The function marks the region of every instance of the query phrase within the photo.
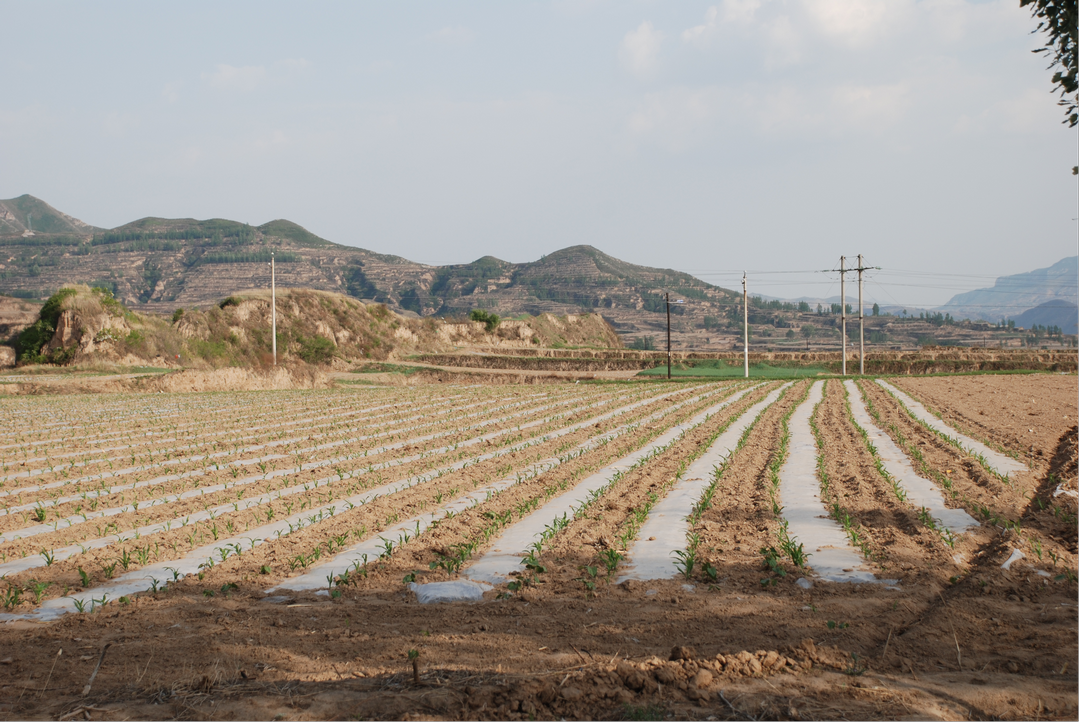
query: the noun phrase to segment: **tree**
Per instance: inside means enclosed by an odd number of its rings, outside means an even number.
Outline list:
[[[478,309],[473,309],[470,314],[470,320],[484,323],[488,332],[492,332],[499,326],[500,318],[498,315]]]
[[[1039,22],[1035,32],[1044,31],[1047,37],[1045,46],[1031,52],[1048,55],[1052,60],[1047,70],[1055,70],[1051,83],[1058,89],[1059,96],[1058,105],[1064,108],[1066,118],[1063,122],[1074,128],[1078,121],[1078,86],[1077,69],[1078,5],[1077,0],[1020,0],[1021,8],[1030,6],[1031,15]],[[1078,168],[1074,166],[1073,175],[1078,174]]]
[[[816,335],[816,327],[810,324],[804,324],[800,330],[803,337],[809,340],[811,338]]]
[[[874,303],[872,309],[872,315],[875,317],[879,316],[880,312],[880,308],[878,304],[879,303]]]

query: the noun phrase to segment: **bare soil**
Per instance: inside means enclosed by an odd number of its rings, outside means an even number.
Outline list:
[[[1011,376],[896,380],[899,385],[969,432],[1017,453],[1032,451],[1033,468],[1009,486],[914,421],[876,384],[862,383],[891,437],[922,454],[915,469],[950,480],[946,498],[982,522],[951,549],[896,497],[846,416],[842,384],[831,381],[816,419],[823,436],[825,465],[834,497],[855,519],[883,576],[901,580],[896,587],[815,582],[807,591],[794,583],[806,574],[784,560],[785,575],[768,586],[759,548],[777,544],[777,525],[766,486],[785,414],[803,397],[807,382],[798,383],[764,413],[727,467],[697,529],[716,580],[697,569],[690,579],[612,584],[601,567],[590,591],[588,570],[637,506],[665,493],[679,466],[721,427],[769,390],[765,386],[724,411],[616,486],[561,534],[541,557],[548,570],[520,594],[488,593],[483,602],[420,606],[401,580],[407,572],[420,571],[419,580],[447,577],[426,567],[441,547],[474,534],[492,518],[557,484],[573,482],[720,398],[698,402],[508,491],[415,542],[336,599],[308,592],[268,599],[267,588],[289,574],[265,546],[161,592],[50,623],[0,622],[0,717],[8,719],[95,719],[323,720],[348,718],[525,720],[530,719],[1077,719],[1077,526],[1075,497],[1053,494],[1059,486],[1077,488],[1077,377]],[[416,506],[435,489],[429,485],[402,493],[340,524],[355,524]],[[518,470],[549,448],[436,481],[438,486],[470,484],[510,464]],[[420,406],[425,390],[391,390]],[[1026,555],[1007,570],[1000,568],[1015,547]],[[417,681],[407,654],[418,651]],[[0,400],[11,407],[45,400]],[[102,664],[88,692],[83,691],[100,659]],[[262,563],[272,563],[272,575],[257,574]],[[585,431],[559,443],[587,440]],[[640,419],[660,406],[635,411]]]

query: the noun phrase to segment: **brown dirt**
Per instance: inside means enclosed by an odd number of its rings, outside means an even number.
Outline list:
[[[900,378],[895,380],[895,385],[923,403],[960,431],[981,440],[988,440],[1021,456],[1025,461],[1048,460],[1056,451],[1062,431],[1078,421],[1078,376],[1074,374],[1051,375],[989,375],[927,378]]]
[[[828,505],[838,503],[853,519],[860,537],[867,542],[871,553],[868,562],[877,563],[879,577],[899,580],[902,587],[917,586],[938,589],[960,571],[951,556],[958,552],[971,552],[974,543],[970,535],[964,537],[954,550],[946,546],[939,535],[921,522],[911,505],[899,499],[891,484],[878,472],[873,457],[849,418],[844,386],[838,379],[827,383],[825,396],[817,411],[816,422],[824,440],[825,467],[829,482]]]
[[[961,544],[974,562],[957,576],[945,547],[911,517],[876,473],[845,415],[841,386],[833,381],[818,414],[832,487],[869,536],[889,572],[902,570],[900,590],[817,582],[809,591],[794,586],[795,568],[775,586],[762,587],[760,546],[775,544],[775,524],[765,486],[783,415],[805,392],[801,381],[763,415],[727,468],[699,530],[718,578],[583,586],[581,566],[595,563],[595,547],[651,491],[662,491],[683,457],[754,399],[730,407],[641,471],[628,475],[595,507],[605,520],[581,520],[566,529],[543,556],[551,571],[523,594],[471,604],[418,605],[400,582],[405,572],[426,567],[436,548],[474,533],[494,514],[561,482],[578,478],[712,401],[690,405],[651,429],[617,440],[462,514],[335,599],[297,594],[290,603],[266,603],[264,590],[283,573],[258,576],[256,565],[270,558],[271,544],[217,566],[202,581],[187,579],[166,592],[136,596],[126,606],[113,603],[94,615],[69,615],[52,624],[0,623],[0,718],[173,719],[617,719],[664,716],[680,719],[868,719],[1077,719],[1077,582],[1037,576],[1028,535],[1069,557],[1056,568],[1076,573],[1076,521],[1037,506],[1055,480],[1076,481],[1076,416],[1054,423],[1042,463],[1019,488],[1036,491],[1036,499],[986,485],[997,480],[968,465],[957,465],[955,450],[904,418],[887,396],[865,383],[878,410],[921,450],[927,466],[951,477],[957,504],[985,505],[1021,520],[1021,533],[986,523]],[[1003,377],[1039,399],[1057,394],[1055,376]],[[999,567],[1015,545],[1028,556],[1006,572]],[[110,645],[89,694],[81,694],[106,644]],[[433,487],[396,497],[405,510]],[[419,651],[419,684],[414,683],[408,650]],[[536,455],[498,461],[520,469]],[[379,510],[375,520],[396,507],[387,499]],[[305,530],[309,542],[331,530]],[[2,404],[40,404],[49,400],[24,400]]]

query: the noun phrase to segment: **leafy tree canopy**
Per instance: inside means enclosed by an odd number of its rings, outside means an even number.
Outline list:
[[[1077,74],[1078,0],[1020,0],[1020,7],[1029,7],[1033,17],[1039,22],[1035,32],[1045,32],[1047,44],[1033,52],[1047,55],[1052,59],[1048,69],[1053,70],[1052,83],[1060,95],[1058,103],[1065,111],[1066,118],[1063,122],[1074,128],[1078,121],[1078,78]],[[1079,170],[1073,167],[1074,176]]]

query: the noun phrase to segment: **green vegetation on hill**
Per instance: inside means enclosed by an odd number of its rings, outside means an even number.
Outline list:
[[[269,222],[258,227],[259,231],[268,236],[287,239],[305,248],[317,248],[335,246],[330,242],[321,238],[299,225],[287,220],[281,219]]]

